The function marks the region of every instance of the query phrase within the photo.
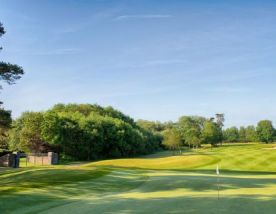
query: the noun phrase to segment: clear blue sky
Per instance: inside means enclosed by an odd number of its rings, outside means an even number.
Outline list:
[[[276,1],[233,0],[229,1],[192,0],[172,1],[127,0],[123,1],[99,0],[90,1],[50,0],[0,0],[0,21],[4,23],[7,33],[0,41],[4,49],[0,52],[0,60],[16,63],[24,67],[26,74],[16,85],[9,86],[5,85],[0,95],[7,109],[12,109],[14,118],[27,110],[45,110],[57,103],[97,103],[104,106],[111,105],[136,119],[141,118],[151,120],[175,120],[182,115],[200,115],[209,117],[217,113],[226,113],[226,126],[255,124],[260,119],[270,119],[276,123]]]

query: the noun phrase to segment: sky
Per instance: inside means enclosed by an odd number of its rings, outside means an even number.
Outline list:
[[[167,121],[176,121],[181,115],[198,115],[210,117],[217,113],[225,113],[225,127],[254,124],[263,119],[269,119],[276,123],[276,101],[275,97],[276,87],[276,1],[236,0],[227,1],[215,0],[170,0],[164,1],[136,0],[46,0],[0,0],[0,19],[7,32],[0,40],[0,46],[4,47],[0,54],[0,60],[18,64],[24,68],[26,74],[14,85],[3,84],[0,96],[5,108],[11,110],[14,118],[18,117],[23,111],[45,111],[57,103],[88,103],[114,107],[136,119]]]

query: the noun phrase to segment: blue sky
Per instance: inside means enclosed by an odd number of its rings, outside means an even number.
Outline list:
[[[24,67],[26,73],[16,85],[9,86],[5,85],[0,95],[7,109],[12,109],[14,118],[27,110],[45,110],[57,103],[97,103],[104,106],[111,105],[136,119],[140,118],[159,121],[175,120],[182,115],[200,115],[209,117],[217,113],[225,113],[226,126],[256,124],[259,119],[270,119],[276,123],[276,101],[275,97],[276,81],[276,1],[223,1],[195,0],[185,1],[113,0],[76,1],[64,0],[40,0],[0,0],[0,20],[5,26],[7,33],[0,41],[4,49],[0,52],[0,60],[16,63]]]

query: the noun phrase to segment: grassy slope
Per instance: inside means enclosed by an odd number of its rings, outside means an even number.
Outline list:
[[[169,156],[171,152],[165,152],[143,158],[131,159],[124,159],[101,161],[81,166],[31,167],[15,170],[7,170],[0,172],[0,213],[107,213],[212,213],[261,213],[264,209],[266,213],[275,213],[276,206],[275,202],[276,196],[276,150],[270,149],[272,145],[251,144],[253,145],[243,145],[225,146],[213,149],[205,148],[194,151],[187,151],[181,156]],[[213,172],[217,163],[223,171],[220,177],[221,198],[217,201],[217,194],[216,177]]]
[[[215,148],[205,147],[194,150],[189,150],[178,156],[172,156],[172,152],[164,152],[157,155],[152,155],[147,158],[123,159],[99,161],[88,165],[93,166],[101,166],[124,167],[130,167],[146,169],[198,169],[207,169],[214,170],[214,169],[218,163],[222,170],[241,171],[261,171],[276,172],[276,149],[272,149],[276,144],[270,144],[266,145],[262,144],[227,144],[222,147]]]

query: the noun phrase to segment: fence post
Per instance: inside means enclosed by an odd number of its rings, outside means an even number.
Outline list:
[[[14,159],[15,161],[14,168],[19,168],[20,164],[20,154],[18,151],[15,155]]]
[[[49,165],[53,165],[53,152],[48,152],[48,163]]]

